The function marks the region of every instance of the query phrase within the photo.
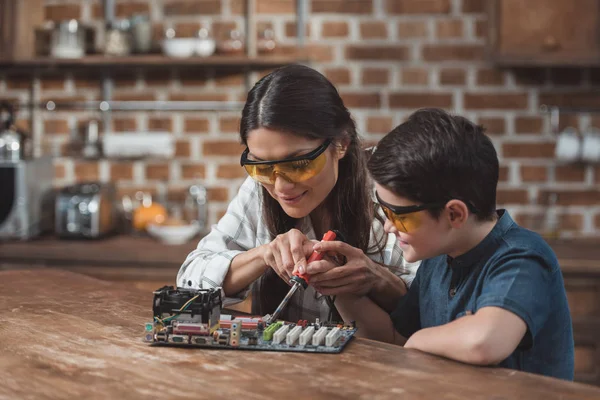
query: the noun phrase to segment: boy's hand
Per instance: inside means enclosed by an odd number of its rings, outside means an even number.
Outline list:
[[[339,241],[330,241],[326,242],[319,242],[314,246],[314,250],[325,253],[341,255],[347,261],[342,265],[334,262],[329,258],[310,263],[306,268],[306,272],[310,275],[309,283],[320,293],[324,295],[353,294],[361,296],[367,294],[375,285],[380,278],[379,269],[379,265],[375,263],[364,254],[362,250],[353,247],[346,243]]]

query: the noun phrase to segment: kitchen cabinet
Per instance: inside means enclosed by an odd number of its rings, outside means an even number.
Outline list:
[[[0,61],[6,62],[24,60],[33,58],[35,54],[35,34],[34,29],[42,23],[44,19],[44,0],[0,0]]]
[[[488,0],[488,55],[491,61],[498,65],[512,66],[527,65],[531,66],[554,65],[569,65],[573,66],[600,65],[600,0],[571,0],[567,1],[557,0]]]

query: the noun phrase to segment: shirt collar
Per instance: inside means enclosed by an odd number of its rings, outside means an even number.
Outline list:
[[[477,245],[466,253],[454,258],[447,256],[447,262],[449,267],[454,268],[464,268],[473,266],[480,260],[488,258],[488,256],[495,251],[499,244],[500,240],[514,223],[514,221],[506,210],[502,209],[497,210],[498,219],[495,225],[488,235]]]

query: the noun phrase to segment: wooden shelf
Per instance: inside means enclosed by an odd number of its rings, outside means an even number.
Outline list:
[[[0,61],[0,69],[17,71],[29,70],[42,71],[63,69],[94,68],[129,69],[133,67],[144,68],[156,68],[175,67],[179,68],[192,67],[263,68],[270,68],[298,62],[306,61],[307,57],[298,54],[292,55],[270,55],[251,57],[244,55],[218,55],[207,57],[174,58],[156,54],[158,55],[136,55],[121,57],[98,55],[91,55],[78,59],[59,59],[47,57],[34,58],[29,60],[9,61]]]

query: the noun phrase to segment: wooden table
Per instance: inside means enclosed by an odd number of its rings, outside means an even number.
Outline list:
[[[473,367],[400,347],[361,339],[354,339],[340,355],[330,355],[190,349],[154,348],[142,342],[143,324],[151,319],[151,293],[61,270],[41,269],[0,271],[0,399],[52,399],[81,398],[145,399],[164,398],[191,399],[241,398],[245,399],[288,398],[339,399],[355,398],[374,399],[395,398],[446,399],[600,399],[600,388],[504,369]]]

